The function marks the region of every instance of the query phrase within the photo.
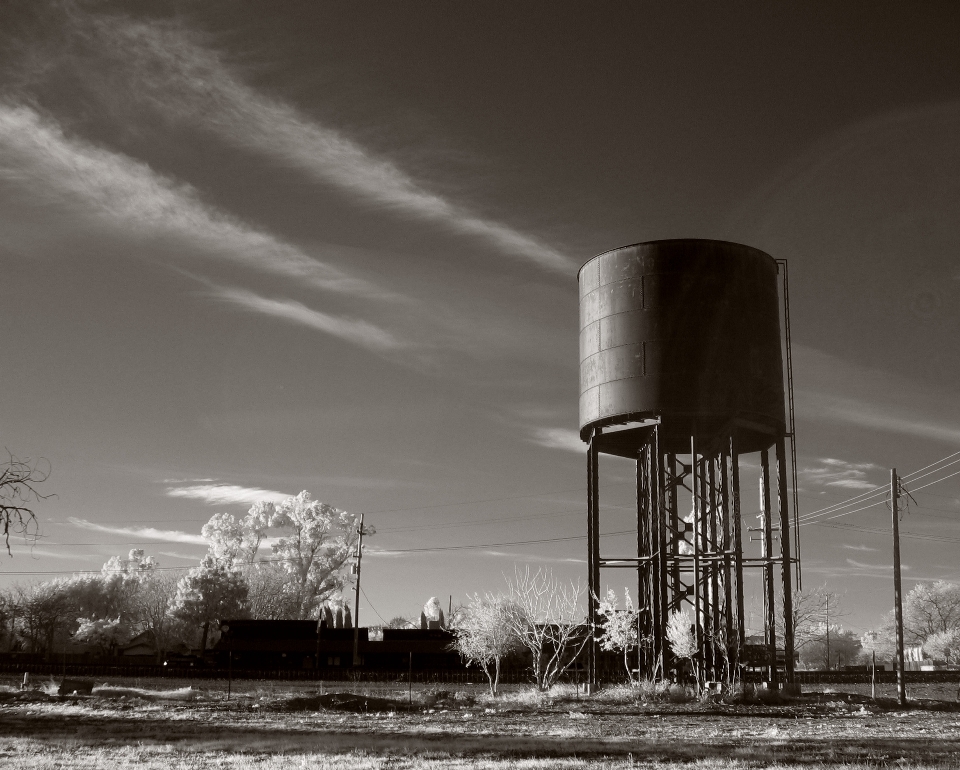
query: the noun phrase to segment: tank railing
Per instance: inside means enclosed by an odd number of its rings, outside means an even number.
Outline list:
[[[794,387],[790,315],[788,263],[786,259],[777,259],[778,269],[782,264],[781,278],[782,282],[786,372],[788,408],[788,422],[790,445],[794,547],[796,556],[796,567],[795,571],[798,591],[802,590],[802,572],[800,560],[800,545],[797,460],[796,445]]]

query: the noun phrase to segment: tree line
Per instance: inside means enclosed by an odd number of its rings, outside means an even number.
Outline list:
[[[342,604],[339,595],[347,582],[346,569],[356,549],[359,517],[315,500],[305,491],[276,504],[257,502],[239,519],[228,513],[215,514],[201,530],[209,548],[199,564],[180,577],[137,548],[124,557],[112,556],[98,573],[85,573],[30,585],[19,585],[0,592],[0,649],[48,654],[65,650],[70,643],[86,645],[110,653],[145,631],[160,656],[180,648],[208,649],[217,630],[216,621],[227,618],[280,619],[318,619],[330,603]]]

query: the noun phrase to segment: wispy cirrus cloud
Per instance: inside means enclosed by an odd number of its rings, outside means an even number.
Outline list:
[[[241,504],[248,505],[258,502],[268,502],[279,503],[292,495],[276,491],[219,483],[207,483],[182,486],[172,486],[167,488],[166,493],[169,497],[200,500],[210,505],[227,504]]]
[[[797,413],[800,417],[825,422],[841,423],[901,435],[947,443],[955,446],[960,445],[960,414],[955,393],[928,386],[897,373],[865,367],[809,347],[794,344],[794,358],[798,379],[796,394]]]
[[[32,547],[22,553],[30,558],[47,558],[76,561],[93,561],[102,559],[102,557],[94,556],[87,554],[78,554],[73,552],[63,551],[55,551],[43,548],[34,548]]]
[[[267,298],[245,289],[229,287],[211,288],[210,294],[217,299],[246,311],[268,316],[301,326],[316,330],[378,353],[400,349],[407,346],[392,334],[364,320],[339,317],[310,308],[296,300]]]
[[[221,52],[208,46],[200,36],[177,22],[139,22],[122,15],[98,15],[79,12],[71,14],[74,35],[86,41],[88,54],[108,60],[97,78],[103,97],[110,100],[121,85],[125,95],[148,105],[164,118],[207,130],[235,146],[274,159],[320,182],[350,193],[360,202],[438,225],[450,231],[482,239],[503,253],[530,261],[548,270],[568,272],[577,266],[570,258],[535,238],[512,227],[474,213],[469,208],[429,189],[389,159],[377,155],[340,131],[323,124],[289,104],[269,96],[248,85],[226,62]]]
[[[193,561],[197,561],[197,555],[181,554],[176,552],[170,551],[157,551],[158,555],[167,557],[172,558],[188,560]]]
[[[310,256],[303,251],[203,201],[194,188],[156,172],[143,162],[67,134],[57,122],[28,106],[0,100],[0,181],[14,187],[23,198],[54,207],[88,226],[107,228],[123,237],[143,240],[165,239],[187,249],[188,256],[237,263],[257,271],[288,278],[329,291],[362,296],[386,298],[387,293],[364,280],[352,277]]]
[[[563,563],[580,564],[587,563],[585,559],[573,557],[550,557],[539,554],[510,552],[491,550],[485,550],[479,553],[485,556],[490,556],[500,558],[507,558],[525,563]]]
[[[73,526],[83,529],[110,534],[127,536],[167,542],[172,542],[199,545],[208,545],[202,536],[192,534],[177,530],[162,530],[150,527],[130,527],[103,525],[94,523],[87,520],[69,516],[68,520]]]
[[[573,452],[583,455],[587,447],[580,438],[576,430],[561,428],[534,428],[528,440],[534,443],[547,448]]]
[[[870,547],[863,544],[842,544],[841,546],[843,549],[850,550],[868,552],[875,552],[879,550],[876,548]]]
[[[819,486],[836,487],[846,489],[865,490],[874,489],[878,485],[867,480],[868,472],[880,470],[880,466],[870,463],[852,463],[844,460],[833,458],[820,458],[817,465],[800,469],[799,474],[803,480]]]

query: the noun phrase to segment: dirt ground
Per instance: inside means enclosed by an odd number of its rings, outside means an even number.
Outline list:
[[[138,688],[102,682],[91,696],[57,697],[50,683],[23,693],[8,685],[0,690],[0,766],[15,768],[92,767],[187,768],[394,767],[533,768],[560,767],[694,767],[698,768],[839,767],[960,768],[960,712],[953,685],[940,692],[914,693],[909,708],[900,711],[890,699],[871,700],[868,693],[832,692],[828,686],[783,703],[642,702],[622,689],[587,698],[567,690],[546,698],[522,689],[493,701],[478,688],[470,692],[417,689],[410,707],[409,694],[400,687],[365,688],[352,693],[309,687],[287,688],[240,682],[228,701],[219,686],[204,690],[151,687],[145,682]]]

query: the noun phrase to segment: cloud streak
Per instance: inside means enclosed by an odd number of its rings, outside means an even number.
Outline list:
[[[877,465],[870,463],[853,463],[843,460],[832,458],[821,458],[817,466],[804,468],[799,471],[801,478],[816,485],[848,489],[861,490],[874,489],[877,485],[866,480],[867,472],[881,469]]]
[[[258,502],[269,502],[278,503],[292,496],[292,495],[276,491],[218,483],[198,484],[184,486],[168,487],[166,493],[168,497],[201,500],[211,505],[224,504],[252,504]]]
[[[478,215],[466,207],[428,189],[388,159],[376,155],[339,131],[324,125],[286,103],[270,97],[244,83],[223,61],[223,57],[180,24],[156,21],[146,24],[120,16],[74,16],[74,31],[88,40],[90,50],[113,59],[107,90],[115,85],[117,78],[127,77],[126,88],[137,99],[148,102],[165,119],[203,128],[235,146],[271,158],[320,182],[350,193],[363,203],[439,225],[453,232],[479,238],[506,254],[527,260],[549,270],[567,273],[577,266],[569,258],[540,241],[509,226]],[[113,95],[102,91],[106,99]]]
[[[535,428],[528,440],[545,448],[574,452],[581,455],[585,453],[586,447],[576,431],[562,428]]]
[[[101,148],[81,138],[67,135],[58,123],[27,106],[0,101],[0,180],[17,188],[24,197],[67,211],[85,223],[110,229],[122,235],[140,240],[167,239],[189,247],[189,254],[240,264],[260,272],[272,274],[331,291],[354,295],[382,297],[384,293],[370,283],[350,276],[305,254],[299,249],[202,201],[194,188],[158,173],[146,164],[125,155]]]
[[[406,346],[392,334],[366,321],[339,317],[312,309],[299,302],[288,299],[273,299],[264,297],[245,289],[225,287],[217,287],[210,292],[213,297],[243,310],[272,317],[321,332],[378,353],[400,349]]]
[[[207,542],[200,536],[176,530],[162,530],[150,527],[129,527],[100,525],[87,520],[69,516],[68,521],[73,525],[79,528],[109,534],[128,536],[160,541],[182,543],[207,546]]]
[[[890,433],[960,445],[960,415],[955,394],[926,386],[895,373],[860,366],[811,348],[794,345],[795,368],[804,380],[795,392],[798,417],[825,422],[837,422]]]

